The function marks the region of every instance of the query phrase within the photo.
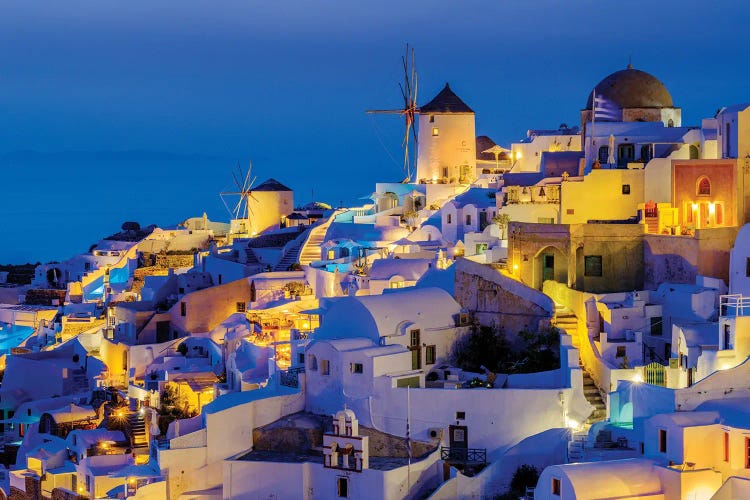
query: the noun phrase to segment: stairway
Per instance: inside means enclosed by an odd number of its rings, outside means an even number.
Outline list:
[[[146,424],[144,416],[138,410],[132,411],[128,414],[128,427],[132,448],[140,448],[149,446],[148,434],[146,430]]]
[[[605,403],[598,388],[590,375],[587,371],[583,370],[583,387],[584,395],[588,402],[594,407],[594,411],[587,419],[586,424],[590,425],[606,418],[606,408]]]
[[[323,222],[319,222],[318,225],[313,226],[310,231],[307,239],[303,245],[299,255],[299,264],[309,266],[314,261],[322,260],[321,251],[320,247],[325,240],[325,236],[330,225],[338,214],[344,210],[336,210],[328,219]]]
[[[299,240],[290,248],[289,248],[280,261],[274,266],[273,271],[288,271],[291,265],[297,262],[300,254],[299,250],[301,245],[301,241]]]
[[[580,344],[580,341],[578,329],[578,320],[573,311],[564,306],[556,303],[555,306],[555,313],[552,322],[552,324],[561,330],[567,335],[571,336],[572,344],[575,348],[579,348]]]
[[[584,460],[584,456],[587,438],[588,434],[587,431],[578,431],[571,433],[568,443],[568,447],[567,462],[570,463],[580,462]]]

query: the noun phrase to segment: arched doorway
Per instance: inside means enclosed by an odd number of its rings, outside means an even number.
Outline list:
[[[540,250],[536,255],[534,261],[534,288],[541,289],[544,281],[555,281],[566,284],[568,283],[568,266],[567,255],[556,247],[550,245]]]

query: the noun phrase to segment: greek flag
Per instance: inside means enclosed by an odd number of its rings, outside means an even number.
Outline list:
[[[621,121],[622,117],[622,111],[612,102],[603,96],[594,92],[593,99],[593,110],[594,120],[615,121]]]

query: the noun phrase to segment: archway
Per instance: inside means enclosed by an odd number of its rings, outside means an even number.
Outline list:
[[[568,282],[568,256],[555,246],[550,245],[541,249],[536,255],[534,259],[534,288],[541,289],[543,282],[549,280],[567,284]]]

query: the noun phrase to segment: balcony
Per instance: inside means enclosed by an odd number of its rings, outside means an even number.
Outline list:
[[[486,464],[486,449],[470,448],[445,447],[441,446],[441,460],[451,463],[470,464]]]
[[[510,186],[504,189],[503,194],[504,194],[503,205],[516,204],[525,204],[529,203],[536,204],[560,204],[560,185],[548,185],[546,186]]]

